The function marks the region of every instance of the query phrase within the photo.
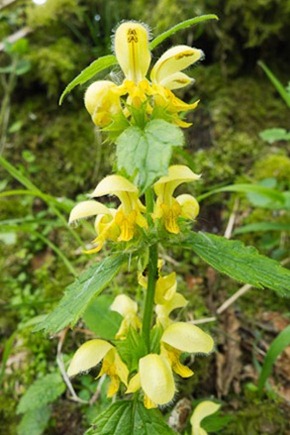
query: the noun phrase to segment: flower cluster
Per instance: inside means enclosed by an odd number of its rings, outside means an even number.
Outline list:
[[[134,393],[142,389],[144,397],[144,403],[147,409],[166,404],[172,400],[176,391],[176,385],[174,379],[174,373],[186,379],[193,375],[193,371],[181,362],[182,353],[207,354],[213,350],[213,338],[196,326],[185,322],[174,322],[169,316],[174,309],[184,307],[188,302],[181,294],[176,291],[177,285],[175,272],[164,276],[160,274],[161,265],[160,261],[159,276],[156,284],[155,295],[155,302],[156,322],[153,328],[158,330],[159,341],[153,346],[152,351],[144,354],[139,358],[137,367],[130,367],[130,361],[135,358],[129,358],[126,353],[122,359],[122,348],[118,349],[120,343],[125,342],[131,330],[139,333],[141,329],[141,321],[138,315],[138,307],[136,302],[126,295],[118,295],[111,306],[111,310],[118,312],[123,319],[116,335],[115,346],[106,340],[94,339],[87,342],[80,347],[75,354],[70,364],[68,371],[70,377],[98,365],[102,360],[102,366],[98,376],[99,377],[105,374],[109,376],[111,380],[107,395],[111,397],[116,394],[122,383],[126,388],[125,394]],[[146,276],[141,272],[138,279],[141,286],[146,288]],[[132,355],[137,350],[131,349]]]
[[[151,70],[150,80],[146,78],[151,62],[151,54],[149,48],[148,30],[145,26],[137,22],[130,21],[122,23],[116,30],[114,41],[114,49],[116,57],[125,77],[120,85],[108,80],[96,81],[89,86],[85,95],[85,105],[95,125],[108,130],[120,132],[127,127],[128,123],[137,124],[144,122],[144,118],[150,119],[161,118],[168,120],[182,127],[187,127],[192,125],[181,120],[178,113],[195,109],[198,103],[187,104],[175,96],[172,90],[178,89],[190,84],[194,81],[182,71],[203,57],[203,51],[184,45],[175,46],[166,51],[155,64]]]
[[[87,253],[94,253],[100,251],[106,240],[118,242],[127,242],[133,239],[140,231],[148,229],[148,224],[145,207],[139,199],[139,193],[137,187],[123,176],[117,175],[111,175],[104,178],[97,186],[91,195],[91,198],[97,198],[106,195],[113,195],[117,196],[121,204],[117,209],[108,207],[101,203],[93,199],[81,202],[72,209],[69,220],[69,224],[75,222],[81,219],[96,216],[95,223],[95,228],[97,236],[93,241],[95,247],[87,251]],[[193,220],[197,217],[199,210],[199,206],[197,200],[192,196],[188,194],[183,194],[176,197],[173,196],[175,189],[181,184],[185,182],[191,182],[199,179],[199,176],[192,172],[187,166],[180,165],[169,166],[168,175],[160,178],[153,186],[156,194],[156,200],[153,212],[151,218],[155,221],[157,225],[161,222],[167,231],[174,234],[178,234],[180,230],[178,223],[180,219]]]

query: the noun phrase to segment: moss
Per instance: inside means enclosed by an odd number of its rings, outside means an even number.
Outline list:
[[[250,399],[249,403],[242,404],[242,409],[232,412],[232,420],[223,431],[223,435],[230,435],[234,434],[245,435],[275,434],[280,435],[286,434],[289,429],[289,425],[288,420],[282,407],[277,406],[277,404],[267,400],[263,401],[257,400],[253,403]]]
[[[48,46],[40,47],[31,51],[28,57],[32,64],[32,71],[30,79],[37,80],[47,88],[47,93],[49,97],[53,96],[57,100],[60,93],[64,88],[68,82],[72,80],[80,60],[83,56],[80,56],[81,51],[73,41],[66,37],[61,37],[54,43]]]
[[[281,154],[271,154],[260,160],[255,163],[253,170],[253,174],[257,180],[262,180],[266,178],[270,178],[274,177],[278,182],[281,186],[287,189],[290,185],[290,158],[285,155]]]

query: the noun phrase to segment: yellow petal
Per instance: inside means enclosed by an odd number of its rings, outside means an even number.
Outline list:
[[[153,82],[161,83],[163,79],[179,71],[183,70],[203,57],[203,53],[201,50],[184,45],[180,45],[171,48],[162,55],[154,66],[151,73],[150,77]]]
[[[178,89],[193,83],[195,81],[187,75],[183,73],[179,72],[178,72],[171,75],[165,77],[160,83],[160,84],[168,89],[173,90]]]
[[[197,180],[200,178],[200,175],[195,174],[190,168],[184,165],[171,165],[168,170],[168,175],[161,177],[154,185],[154,189],[157,195],[162,194],[165,188],[164,184],[168,184],[166,187],[167,190],[170,189],[171,195],[176,187],[185,182],[189,182]]]
[[[214,344],[212,337],[196,326],[188,323],[182,322],[177,322],[168,326],[161,337],[161,341],[168,344],[173,347],[183,352],[196,353],[208,353],[212,351]]]
[[[131,21],[123,23],[117,28],[114,41],[115,53],[119,64],[127,79],[137,83],[143,80],[147,73],[151,59],[151,55],[149,50],[148,33],[147,29],[139,23]]]
[[[155,296],[154,300],[156,304],[162,304],[171,299],[176,291],[177,284],[176,279],[176,274],[177,273],[173,272],[171,274],[159,278],[156,283]]]
[[[175,392],[174,378],[173,377],[172,371],[168,362],[164,357],[156,354],[149,354],[139,360],[139,366],[140,380],[142,388],[151,401],[159,405],[164,405],[172,400]]]
[[[89,217],[94,216],[98,214],[110,214],[110,210],[104,205],[96,201],[90,200],[88,201],[84,201],[76,205],[72,210],[70,214],[69,220],[69,224],[70,224],[80,219]]]
[[[109,175],[99,182],[96,188],[90,196],[93,197],[97,197],[109,194],[117,194],[117,192],[128,192],[137,193],[138,191],[137,187],[124,177],[117,175]]]
[[[104,357],[113,347],[110,343],[100,339],[95,339],[87,342],[82,345],[77,351],[74,355],[67,372],[70,377],[87,370],[97,365]]]
[[[141,388],[140,378],[140,374],[138,372],[136,375],[131,378],[129,382],[128,387],[125,393],[127,394],[136,392],[137,391]]]
[[[181,308],[187,305],[188,301],[185,299],[183,295],[179,293],[175,293],[171,299],[167,301],[162,304],[157,304],[155,310],[158,317],[168,317],[169,315],[174,309]]]
[[[136,314],[138,309],[137,303],[131,299],[131,298],[126,295],[122,294],[117,296],[110,307],[111,310],[114,311],[118,312],[120,315],[124,317],[132,314]]]
[[[97,81],[93,83],[87,88],[84,99],[85,106],[90,115],[93,115],[97,107],[103,106],[104,101],[110,100],[110,107],[118,102],[119,98],[117,94],[114,95],[112,92],[113,90],[117,91],[118,88],[117,85],[110,81],[104,80],[102,81]]]
[[[181,208],[181,217],[188,219],[194,220],[197,216],[199,213],[199,204],[196,199],[192,196],[188,194],[183,194],[176,197],[177,202],[180,204]]]
[[[197,405],[191,417],[190,422],[192,426],[192,435],[200,435],[207,434],[207,432],[203,429],[200,426],[201,421],[206,417],[213,414],[218,411],[219,407],[220,409],[220,404],[215,403],[211,401],[203,401]]]

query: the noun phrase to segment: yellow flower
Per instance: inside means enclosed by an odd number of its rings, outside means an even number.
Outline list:
[[[139,360],[138,373],[130,379],[126,393],[132,393],[138,391],[141,387],[144,392],[144,403],[147,408],[157,407],[159,405],[164,405],[172,400],[176,390],[174,382],[173,371],[183,377],[187,377],[192,376],[193,372],[187,367],[180,363],[180,356],[183,352],[196,353],[209,353],[213,348],[213,339],[198,327],[184,322],[178,322],[170,325],[165,329],[161,338],[161,354],[149,354]]]
[[[220,407],[220,404],[215,403],[211,401],[203,401],[197,405],[191,417],[190,422],[192,426],[192,435],[207,435],[207,433],[200,425],[201,422],[204,418],[217,412]]]
[[[129,297],[125,295],[118,295],[114,300],[110,308],[113,311],[117,312],[124,318],[117,333],[115,337],[117,339],[122,339],[126,338],[126,336],[130,328],[136,329],[140,329],[141,325],[141,321],[137,315],[138,307],[136,302]]]
[[[188,67],[199,60],[203,57],[203,51],[184,45],[179,45],[169,49],[161,56],[152,69],[150,76],[153,83],[156,83],[168,89],[178,89],[187,85],[193,82],[193,79],[181,72]]]
[[[156,204],[154,209],[153,218],[156,219],[163,219],[165,228],[171,233],[178,234],[180,231],[178,224],[178,218],[181,217],[187,219],[194,220],[199,212],[199,205],[196,199],[192,196],[187,194],[178,196],[174,199],[173,194],[176,188],[181,184],[185,182],[190,182],[198,180],[200,176],[192,172],[188,167],[181,165],[175,165],[169,167],[167,176],[161,177],[154,185],[154,189],[157,196]]]
[[[189,377],[193,375],[193,372],[187,367],[180,363],[180,355],[185,352],[190,353],[203,353],[207,354],[212,351],[214,343],[212,337],[196,326],[185,322],[176,322],[169,325],[165,330],[161,338],[161,354],[168,359],[173,371],[183,377]]]
[[[147,222],[142,213],[146,210],[138,198],[138,191],[137,187],[124,177],[117,175],[111,175],[104,178],[98,185],[90,197],[98,197],[110,194],[117,196],[121,200],[121,205],[116,209],[111,209],[96,201],[84,201],[74,207],[70,215],[69,224],[80,219],[97,215],[95,222],[95,228],[98,235],[96,239],[92,242],[98,245],[86,253],[98,252],[102,247],[106,240],[121,241],[130,241],[134,236],[136,231],[136,227],[147,228]]]
[[[93,83],[87,88],[84,99],[86,109],[90,114],[95,125],[102,127],[104,127],[108,125],[112,122],[113,116],[121,112],[122,110],[120,100],[120,93],[119,89],[117,85],[110,81],[105,80],[103,81],[97,81]]]
[[[172,311],[178,308],[182,308],[186,306],[188,302],[184,297],[183,295],[177,292],[172,295],[172,296],[169,300],[165,301],[161,304],[157,304],[155,308],[155,311],[157,316],[156,323],[161,325],[163,328],[167,328],[172,322],[173,321],[169,317]]]
[[[148,408],[153,408],[159,405],[164,405],[172,400],[175,392],[175,385],[172,371],[167,359],[160,355],[156,354],[149,354],[139,360],[139,371],[130,381],[126,393],[132,393],[138,391],[141,387],[144,392],[144,405]]]
[[[98,376],[99,377],[105,374],[109,376],[111,379],[107,394],[109,398],[117,393],[121,382],[127,386],[127,381],[129,373],[127,366],[124,364],[114,346],[105,340],[97,339],[93,339],[83,344],[77,351],[73,357],[68,369],[68,376],[71,377],[81,372],[86,371],[97,365],[103,360],[102,368]]]

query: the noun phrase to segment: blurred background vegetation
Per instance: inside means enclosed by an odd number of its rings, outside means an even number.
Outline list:
[[[107,143],[101,144],[100,133],[95,130],[83,105],[84,86],[74,89],[60,108],[57,101],[67,83],[96,58],[111,51],[113,29],[125,18],[147,22],[154,36],[180,21],[202,14],[213,13],[219,15],[220,22],[209,22],[177,34],[152,53],[155,59],[172,44],[188,44],[203,49],[206,59],[191,71],[197,83],[179,95],[188,99],[202,99],[199,108],[187,117],[194,125],[186,131],[188,156],[182,152],[175,156],[175,161],[187,164],[197,173],[202,173],[202,181],[190,192],[200,196],[212,189],[236,183],[248,183],[270,187],[280,193],[289,190],[290,174],[289,108],[257,62],[261,59],[280,80],[289,96],[290,10],[290,0],[110,0],[48,0],[38,5],[31,0],[2,1],[0,8],[0,93],[1,98],[0,129],[1,160],[0,173],[0,261],[1,357],[0,434],[81,434],[106,401],[102,386],[98,388],[93,375],[85,375],[74,382],[75,391],[66,392],[59,370],[94,327],[90,315],[72,332],[52,338],[31,331],[40,317],[52,310],[66,287],[82,269],[99,258],[81,254],[81,241],[94,237],[90,226],[70,230],[65,223],[71,206],[94,188],[98,181],[114,167],[114,148]],[[210,326],[217,343],[217,353],[194,369],[197,375],[180,390],[179,397],[195,398],[218,397],[224,401],[223,414],[214,431],[226,434],[289,434],[289,352],[282,356],[286,362],[278,364],[268,390],[262,397],[257,395],[251,386],[257,379],[258,368],[272,340],[289,322],[289,303],[268,292],[252,290]],[[218,193],[203,200],[197,229],[223,234],[229,227],[229,218],[235,222],[236,237],[257,247],[263,253],[289,265],[289,220],[290,198],[282,206],[257,194]],[[195,318],[215,315],[217,307],[239,288],[238,284],[220,276],[183,252],[174,252],[177,262],[173,267],[179,273],[181,286],[191,303],[185,316]],[[119,292],[123,278],[118,278],[107,294],[113,295]],[[14,42],[8,38],[23,29],[26,36]],[[260,133],[267,129],[284,130],[284,137],[272,131],[267,137]],[[111,79],[118,78],[120,73],[117,68],[109,74]],[[30,396],[25,395],[31,385],[35,386]],[[126,283],[133,292],[135,282]],[[100,396],[102,400],[90,406]]]

